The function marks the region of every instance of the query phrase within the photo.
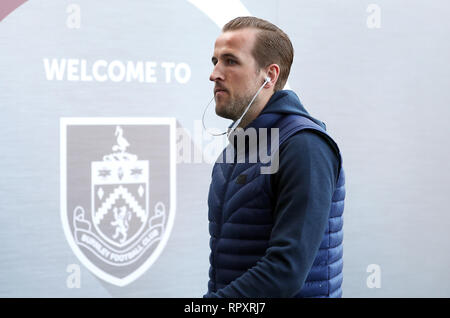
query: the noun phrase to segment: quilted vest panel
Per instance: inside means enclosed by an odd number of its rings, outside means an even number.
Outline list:
[[[273,210],[275,202],[271,187],[270,174],[260,174],[261,163],[248,163],[247,159],[245,163],[216,163],[213,168],[212,179],[208,196],[210,245],[211,251],[208,290],[214,292],[224,287],[255,265],[264,255],[269,245],[270,236],[273,225]],[[294,297],[341,297],[343,258],[343,216],[345,193],[345,178],[341,160],[340,172],[333,196],[327,227],[323,236],[322,242],[303,286]],[[296,115],[285,115],[268,113],[261,115],[265,127],[279,127],[279,145],[296,133],[304,129],[311,129],[323,135],[338,148],[336,144],[323,128],[306,118]],[[246,182],[240,182],[239,177],[246,174]],[[222,154],[224,159],[226,148]],[[268,149],[273,153],[276,149]]]

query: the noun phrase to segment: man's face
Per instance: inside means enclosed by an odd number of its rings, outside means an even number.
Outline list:
[[[240,117],[258,89],[263,82],[259,68],[251,53],[256,37],[257,30],[247,28],[245,29],[224,32],[216,39],[212,60],[214,67],[213,71],[210,76],[210,80],[215,82],[214,93],[216,105],[216,114],[225,118],[236,120]]]

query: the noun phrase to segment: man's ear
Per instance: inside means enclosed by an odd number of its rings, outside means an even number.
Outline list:
[[[267,77],[270,77],[270,82],[269,82],[263,87],[268,88],[274,87],[278,79],[280,72],[280,68],[278,64],[270,64],[266,69]]]

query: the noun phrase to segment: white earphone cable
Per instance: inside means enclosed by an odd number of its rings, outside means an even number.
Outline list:
[[[270,77],[266,77],[264,82],[263,84],[258,90],[248,105],[243,113],[238,120],[234,123],[232,127],[227,129],[227,131],[217,134],[211,132],[206,128],[205,124],[204,119],[206,112],[209,107],[209,106],[214,99],[215,97],[212,98],[205,108],[205,109],[202,116],[202,123],[204,130],[213,136],[220,136],[226,134],[227,134],[228,137],[237,127],[249,109],[260,92],[266,84],[270,81]]]

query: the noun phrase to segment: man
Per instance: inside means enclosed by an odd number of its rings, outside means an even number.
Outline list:
[[[204,297],[341,297],[342,265],[342,219],[345,191],[341,157],[337,145],[325,130],[325,124],[309,115],[294,92],[282,89],[287,81],[293,59],[293,47],[287,35],[276,26],[264,20],[252,17],[239,17],[223,26],[223,33],[216,39],[212,61],[215,66],[209,79],[215,83],[214,91],[217,115],[236,121],[240,118],[258,90],[262,89],[238,125],[243,131],[279,128],[279,146],[271,145],[273,151],[278,151],[280,165],[273,174],[263,174],[259,171],[263,163],[215,162],[208,199],[210,242],[211,247],[208,292]],[[232,147],[236,147],[232,139],[237,135],[232,133],[230,141]]]

